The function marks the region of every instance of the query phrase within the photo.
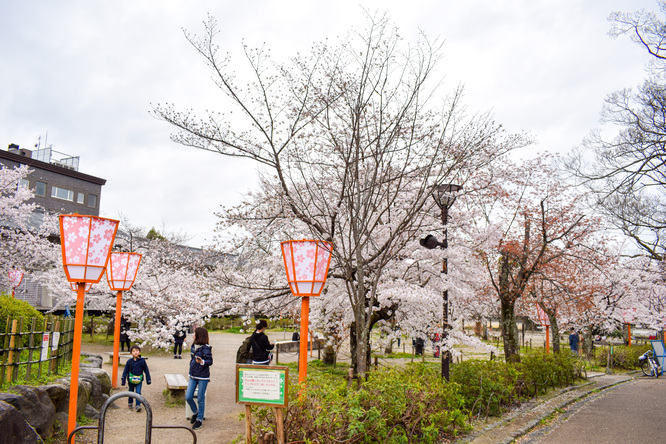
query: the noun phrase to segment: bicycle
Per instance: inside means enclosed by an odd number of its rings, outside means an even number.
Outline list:
[[[639,357],[639,361],[641,369],[644,375],[647,376],[658,378],[661,372],[661,368],[659,364],[655,358],[652,350],[649,350]]]

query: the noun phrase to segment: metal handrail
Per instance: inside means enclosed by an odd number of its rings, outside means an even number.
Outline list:
[[[100,414],[97,426],[80,426],[74,429],[68,436],[67,443],[70,444],[76,432],[83,430],[98,429],[97,444],[104,444],[104,437],[105,421],[107,410],[117,399],[126,397],[135,399],[144,405],[146,412],[146,427],[145,444],[152,444],[152,430],[156,428],[165,429],[184,429],[190,432],[193,438],[193,444],[197,444],[197,435],[190,427],[179,425],[152,425],[153,415],[151,406],[144,397],[134,392],[124,391],[109,397],[100,410]]]

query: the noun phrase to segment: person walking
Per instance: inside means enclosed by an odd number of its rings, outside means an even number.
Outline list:
[[[121,315],[120,323],[120,327],[119,342],[120,340],[121,351],[125,351],[125,345],[127,348],[128,353],[131,351],[130,346],[130,341],[128,335],[129,330],[131,325],[129,321],[127,321],[125,317]]]
[[[183,344],[187,336],[186,331],[179,323],[176,327],[177,329],[173,336],[174,338],[174,359],[182,359],[182,352]]]
[[[212,348],[209,344],[209,338],[208,331],[202,327],[197,327],[195,330],[193,343],[191,347],[191,356],[188,387],[187,388],[185,398],[192,412],[196,412],[192,416],[190,421],[193,425],[192,429],[196,430],[202,428],[205,411],[205,398],[207,386],[210,380],[210,367],[213,363]],[[194,401],[194,395],[195,389],[198,390],[198,405]]]
[[[265,332],[268,325],[266,320],[261,320],[257,322],[255,331],[252,335],[250,341],[252,352],[252,365],[269,365],[272,359],[272,355],[270,352],[274,347],[274,343],[270,342]]]
[[[132,356],[127,362],[121,378],[121,385],[125,386],[126,381],[130,392],[135,392],[140,395],[141,393],[144,374],[147,385],[151,385],[151,379],[149,370],[145,359],[140,354],[141,348],[137,345],[132,346],[130,351]],[[141,403],[137,398],[136,403],[136,412],[141,412]],[[134,398],[130,397],[128,399],[128,408],[132,410],[132,403]]]
[[[579,336],[577,332],[576,332],[574,328],[572,328],[569,337],[569,343],[572,354],[577,355],[579,354]]]

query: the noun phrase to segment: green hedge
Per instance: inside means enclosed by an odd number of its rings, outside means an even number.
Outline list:
[[[639,357],[648,350],[652,349],[651,345],[633,345],[630,347],[622,345],[614,345],[612,348],[613,352],[611,356],[612,358],[612,368],[631,370],[638,368],[638,357]],[[609,346],[605,346],[601,347],[596,347],[594,354],[594,365],[600,367],[606,367],[607,363]]]
[[[43,314],[36,310],[33,306],[26,302],[4,294],[0,296],[0,333],[5,333],[7,325],[7,318],[17,319],[20,317],[24,317],[23,331],[30,331],[30,323],[31,318],[36,318],[40,329],[43,326],[44,318]]]
[[[452,366],[450,382],[441,379],[440,365],[429,363],[409,363],[404,366],[391,366],[372,372],[359,388],[348,388],[344,370],[323,371],[314,362],[309,368],[307,387],[301,392],[294,380],[290,393],[290,403],[285,416],[285,434],[288,442],[310,442],[331,443],[344,442],[367,443],[405,443],[409,442],[438,443],[470,430],[469,420],[475,416],[498,415],[511,406],[550,388],[572,383],[581,376],[582,362],[567,352],[547,355],[542,351],[538,350],[522,356],[519,364],[507,364],[501,361],[488,361],[470,360]],[[253,418],[259,436],[276,428],[273,409],[253,407]]]

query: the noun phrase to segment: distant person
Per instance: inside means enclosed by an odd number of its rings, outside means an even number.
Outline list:
[[[417,356],[422,356],[425,343],[424,339],[420,338],[416,338],[412,340],[412,345]]]
[[[272,359],[272,354],[269,352],[274,348],[274,344],[270,342],[265,332],[268,325],[266,320],[261,320],[257,322],[255,332],[252,334],[250,343],[252,350],[252,364],[257,365],[269,365]]]
[[[121,315],[120,324],[120,332],[119,339],[120,343],[121,351],[125,351],[125,346],[127,347],[127,351],[130,352],[130,341],[128,335],[129,330],[131,325],[129,321]]]
[[[569,343],[571,351],[574,355],[578,355],[579,353],[579,336],[577,332],[576,332],[574,328],[572,328],[569,337]]]
[[[182,352],[183,344],[186,338],[187,334],[185,329],[178,323],[177,329],[173,336],[174,338],[174,359],[182,359]]]
[[[151,385],[151,379],[146,360],[140,356],[141,348],[137,345],[132,346],[130,351],[132,356],[127,362],[121,378],[121,385],[124,386],[127,380],[130,393],[131,392],[135,392],[140,395],[142,387],[142,383],[145,375],[147,385]],[[141,403],[137,398],[136,403],[136,412],[141,412]],[[130,397],[128,399],[128,408],[132,410],[132,403],[134,398]]]
[[[208,331],[202,327],[196,327],[194,334],[194,340],[191,349],[191,357],[189,373],[190,378],[186,392],[185,398],[192,412],[197,412],[192,415],[190,422],[193,424],[194,431],[202,427],[205,413],[205,398],[207,386],[210,380],[210,367],[213,363],[212,348],[209,344],[209,338]],[[198,404],[194,402],[194,390],[198,390],[197,400]]]

